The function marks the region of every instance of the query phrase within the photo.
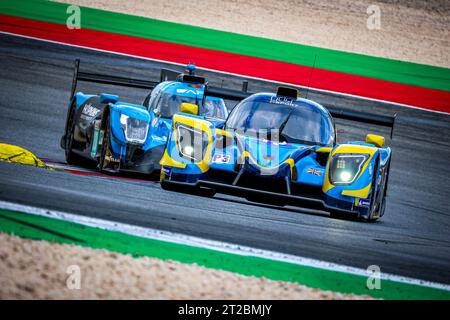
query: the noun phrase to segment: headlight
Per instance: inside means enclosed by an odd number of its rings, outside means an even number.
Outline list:
[[[363,165],[369,156],[367,155],[338,154],[332,157],[330,165],[329,177],[332,184],[340,184],[344,185],[353,183],[361,171]]]
[[[179,152],[181,156],[191,161],[200,162],[204,157],[205,152],[208,145],[208,135],[203,131],[192,128],[192,127],[176,123],[177,137],[177,147]]]
[[[149,125],[150,124],[146,121],[130,117],[121,113],[120,122],[124,131],[125,137],[128,142],[141,144],[146,141]]]

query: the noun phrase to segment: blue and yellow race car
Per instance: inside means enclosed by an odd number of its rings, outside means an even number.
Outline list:
[[[349,142],[338,145],[334,120],[328,109],[313,101],[301,98],[295,89],[280,87],[277,93],[260,93],[251,95],[237,104],[223,124],[214,123],[198,113],[194,104],[183,104],[181,108],[184,112],[174,115],[170,134],[161,162],[161,186],[165,189],[186,192],[197,192],[210,197],[219,192],[245,197],[249,201],[281,205],[292,205],[329,211],[335,217],[361,218],[366,221],[375,220],[383,215],[386,207],[386,195],[392,151],[386,146],[384,137],[368,133],[365,141]],[[338,117],[383,124],[383,119],[342,112],[333,111]]]
[[[168,135],[171,130],[172,118],[180,109],[181,103],[191,103],[198,106],[198,112],[212,121],[218,123],[223,123],[229,113],[222,98],[204,96],[205,78],[194,76],[191,65],[189,74],[176,74],[175,79],[158,83],[139,80],[128,79],[111,76],[79,72],[79,60],[75,69],[74,82],[67,116],[65,132],[61,140],[61,147],[65,150],[66,160],[69,164],[77,164],[89,161],[94,162],[100,171],[107,172],[120,172],[129,171],[149,174],[160,169],[159,162],[163,154]],[[120,101],[118,96],[109,94],[85,94],[81,92],[75,93],[76,84],[78,80],[142,88],[151,90],[142,105],[133,104]]]

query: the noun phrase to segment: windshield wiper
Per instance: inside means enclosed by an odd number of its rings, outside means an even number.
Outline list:
[[[279,131],[280,135],[282,135],[282,133],[284,129],[284,128],[289,120],[292,113],[293,113],[294,109],[292,109],[289,113],[288,115],[281,125],[280,124]]]

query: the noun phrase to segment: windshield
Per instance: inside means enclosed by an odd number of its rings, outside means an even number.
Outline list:
[[[171,93],[162,93],[158,101],[156,108],[157,112],[164,118],[170,118],[176,113],[180,111],[180,107],[181,103],[189,103],[199,105],[201,98],[189,97],[178,95]]]
[[[204,115],[208,117],[210,117],[222,119],[226,119],[228,115],[228,113],[223,99],[219,98],[213,98],[207,97],[205,101],[204,108]]]
[[[333,143],[334,139],[334,130],[331,120],[327,117],[316,107],[306,103],[301,103],[297,102],[295,107],[261,101],[257,101],[253,100],[245,101],[234,109],[227,121],[226,128],[243,132],[249,135],[254,135],[258,136],[260,131],[265,135],[269,134],[269,139],[273,140],[277,139],[281,142],[315,145],[329,145]],[[272,133],[277,131],[276,135]]]

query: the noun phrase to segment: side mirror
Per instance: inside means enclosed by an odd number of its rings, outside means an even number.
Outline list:
[[[366,139],[366,143],[372,144],[380,148],[384,146],[385,142],[385,138],[382,136],[371,134],[367,134]]]
[[[180,108],[180,112],[186,113],[194,115],[198,115],[199,109],[197,105],[189,103],[181,103]]]

